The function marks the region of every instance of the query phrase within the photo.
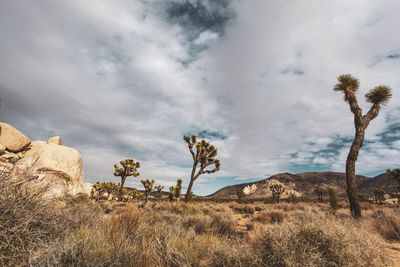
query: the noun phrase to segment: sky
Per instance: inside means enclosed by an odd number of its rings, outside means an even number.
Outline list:
[[[113,165],[126,158],[132,158],[141,164],[139,177],[128,177],[126,185],[141,188],[140,179],[153,178],[166,188],[175,185],[177,178],[183,178],[184,191],[188,184],[193,161],[182,136],[194,134],[216,146],[222,169],[214,174],[200,176],[193,189],[195,194],[207,195],[226,185],[255,181],[283,172],[344,171],[346,157],[354,136],[353,116],[341,93],[332,91],[338,75],[350,73],[361,81],[357,96],[364,113],[368,111],[370,105],[363,96],[373,87],[384,84],[393,88],[393,97],[367,128],[365,142],[356,165],[357,174],[373,177],[390,168],[398,168],[400,155],[400,35],[398,31],[400,2],[395,0],[337,0],[242,1],[236,0],[178,0],[60,1],[44,0],[34,1],[12,0],[0,2],[0,95],[3,101],[0,110],[0,121],[9,123],[34,140],[43,140],[59,135],[64,145],[76,148],[82,154],[85,182],[118,181],[113,175]]]

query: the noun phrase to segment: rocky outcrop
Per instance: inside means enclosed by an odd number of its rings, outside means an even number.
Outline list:
[[[48,142],[38,141],[31,142],[20,152],[11,151],[7,145],[1,142],[6,148],[3,154],[0,155],[0,175],[10,175],[18,180],[24,177],[28,177],[33,186],[43,186],[47,187],[47,196],[56,197],[90,192],[89,185],[84,184],[84,175],[82,169],[82,159],[81,155],[76,149],[61,145],[61,138],[57,136],[49,139]]]
[[[49,144],[51,144],[62,145],[61,138],[60,136],[56,136],[49,138],[47,142]]]
[[[26,136],[22,133],[10,125],[9,124],[0,122],[0,144],[4,145],[6,148],[8,150],[16,153],[21,151],[28,146],[31,142],[31,140]]]

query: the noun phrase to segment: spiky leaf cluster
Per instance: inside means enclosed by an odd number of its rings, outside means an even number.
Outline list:
[[[153,190],[153,186],[155,182],[154,179],[148,179],[144,180],[141,180],[141,182],[143,185],[145,189],[145,193],[148,194],[150,194]]]
[[[216,159],[217,153],[218,153],[216,147],[212,145],[203,139],[202,141],[198,142],[196,137],[194,134],[190,139],[188,135],[184,135],[184,140],[188,145],[188,147],[192,155],[194,161],[200,163],[200,169],[198,174],[200,175],[205,173],[208,174],[213,173],[219,170],[221,165],[220,160]],[[206,168],[211,165],[214,165],[214,168],[210,170],[206,170]],[[196,148],[196,152],[192,149],[195,147]]]
[[[119,176],[123,177],[132,176],[136,177],[140,175],[139,174],[137,171],[138,168],[140,168],[140,163],[138,162],[136,162],[132,159],[128,159],[120,161],[120,163],[122,166],[123,167],[119,167],[116,163],[114,166],[115,170],[114,172],[114,176]]]
[[[366,99],[366,101],[373,104],[382,105],[386,105],[389,101],[392,96],[392,89],[389,87],[384,85],[380,85],[372,89],[365,95]]]
[[[335,85],[333,89],[336,91],[340,91],[344,93],[344,99],[347,103],[351,98],[355,97],[355,92],[358,90],[359,86],[359,80],[351,75],[349,74],[343,74],[345,75],[341,75],[337,78],[339,82]]]
[[[162,191],[164,188],[165,187],[161,185],[157,185],[156,187],[155,185],[155,189],[159,192],[159,196],[162,197]]]

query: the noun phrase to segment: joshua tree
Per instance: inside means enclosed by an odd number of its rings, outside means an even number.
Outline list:
[[[169,186],[169,190],[168,197],[169,201],[173,201],[173,200],[175,193],[175,189],[172,185],[170,188]]]
[[[148,201],[148,197],[151,193],[153,191],[154,179],[151,180],[147,179],[145,180],[141,180],[141,182],[143,185],[145,189],[145,203],[144,203],[145,205]]]
[[[314,191],[318,196],[319,201],[322,201],[323,200],[323,196],[326,192],[327,191],[323,188],[318,186],[314,188]]]
[[[376,205],[378,202],[378,200],[381,205],[384,200],[385,200],[385,196],[386,192],[383,189],[379,188],[375,188],[373,191],[374,196]]]
[[[121,178],[121,184],[119,192],[119,201],[122,201],[123,191],[125,181],[128,176],[132,176],[136,177],[140,175],[137,171],[138,168],[140,168],[140,163],[136,162],[132,159],[127,159],[120,162],[121,166],[123,167],[119,167],[116,163],[114,166],[115,170],[114,172],[114,176],[120,176]]]
[[[107,194],[108,198],[111,194],[113,194],[119,190],[120,189],[120,185],[119,183],[117,184],[113,182],[105,182],[107,183],[102,183],[104,187],[105,191],[108,195]]]
[[[93,197],[97,193],[96,197],[96,201],[98,201],[102,193],[105,192],[104,183],[96,182],[96,183],[92,185],[91,196]]]
[[[334,187],[330,187],[328,190],[329,198],[329,202],[333,213],[335,214],[337,209],[338,209],[338,202],[337,198],[336,189]]]
[[[162,198],[162,191],[164,188],[164,186],[160,185],[156,186],[155,188],[159,193],[159,197]]]
[[[191,138],[187,135],[185,135],[184,140],[187,144],[193,159],[193,164],[190,181],[185,198],[187,202],[189,199],[189,195],[192,190],[193,183],[200,175],[205,174],[209,174],[214,173],[218,171],[220,167],[220,161],[214,157],[218,156],[217,155],[217,149],[212,145],[211,145],[203,139],[201,142],[197,142],[196,136],[193,134]],[[206,168],[211,165],[214,165],[214,168],[210,170],[206,170]],[[200,168],[196,174],[198,164],[200,164]],[[196,148],[196,152],[194,151],[194,147]]]
[[[177,182],[177,184],[175,188],[175,196],[177,200],[179,200],[181,195],[182,183],[182,179],[178,179]]]
[[[388,177],[390,177],[394,179],[399,185],[397,188],[397,190],[396,195],[398,199],[398,203],[400,204],[400,169],[395,169],[391,170],[389,168],[386,172]]]
[[[275,183],[270,185],[270,188],[272,192],[272,199],[274,203],[279,203],[280,197],[280,196],[285,190],[285,188],[283,184],[279,183]]]
[[[190,190],[189,195],[188,202],[191,202],[193,198],[193,192],[191,191]]]
[[[238,189],[236,192],[238,199],[238,203],[241,203],[245,197],[246,195],[243,191],[243,189]]]
[[[364,115],[362,115],[362,109],[359,107],[355,93],[359,87],[359,83],[358,79],[349,74],[338,76],[338,82],[334,87],[334,91],[339,91],[344,93],[344,100],[349,104],[351,112],[354,114],[355,134],[355,138],[348,154],[346,164],[346,181],[347,185],[346,189],[349,200],[351,213],[354,218],[361,218],[361,211],[358,196],[355,173],[355,164],[360,150],[363,144],[365,133],[365,131],[371,120],[376,118],[382,105],[386,105],[391,97],[392,95],[391,88],[383,85],[378,86],[372,89],[365,95],[367,102],[372,103],[372,106],[368,112]]]

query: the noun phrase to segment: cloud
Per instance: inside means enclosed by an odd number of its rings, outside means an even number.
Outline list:
[[[360,174],[373,174],[397,164],[394,159],[398,153],[400,101],[396,96],[400,85],[398,53],[400,46],[400,37],[389,30],[400,22],[396,11],[400,6],[399,2],[386,0],[382,2],[340,1],[332,2],[310,1],[269,2],[172,0],[166,1],[86,2],[76,1],[62,2],[43,1],[39,3],[25,3],[24,8],[13,2],[3,3],[0,12],[0,56],[5,64],[0,65],[0,93],[3,98],[0,120],[10,123],[32,138],[45,140],[51,136],[62,135],[64,144],[75,147],[82,152],[86,177],[89,182],[112,180],[112,165],[125,158],[133,158],[141,162],[141,178],[153,178],[166,185],[172,185],[181,177],[187,185],[192,163],[182,136],[193,133],[212,142],[217,148],[222,164],[220,172],[199,178],[194,193],[207,194],[238,179],[251,181],[280,172],[325,171],[344,171],[345,160],[354,135],[353,117],[342,96],[332,90],[338,75],[351,72],[360,79],[361,87],[357,95],[364,113],[370,108],[362,96],[376,85],[387,84],[393,88],[394,97],[367,129],[366,141],[356,166]],[[140,186],[138,178],[130,181],[127,185]]]

